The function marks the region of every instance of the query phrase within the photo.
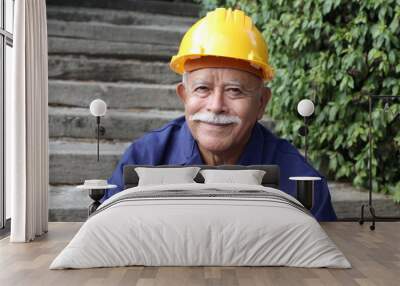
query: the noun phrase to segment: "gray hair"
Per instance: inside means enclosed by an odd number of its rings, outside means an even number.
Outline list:
[[[182,75],[182,82],[186,89],[187,85],[187,81],[188,73],[185,71]]]

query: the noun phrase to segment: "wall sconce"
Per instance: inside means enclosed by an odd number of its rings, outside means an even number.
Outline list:
[[[307,142],[308,128],[308,117],[310,117],[314,112],[314,105],[312,101],[308,99],[303,99],[298,103],[297,108],[298,113],[304,118],[304,126],[302,126],[299,130],[300,135],[305,137],[305,159],[307,162],[307,152],[308,146]]]
[[[97,161],[99,161],[99,146],[100,136],[104,136],[105,132],[105,128],[102,126],[100,126],[100,118],[105,115],[107,110],[107,106],[105,102],[100,99],[96,99],[91,102],[90,107],[90,111],[92,115],[96,117],[97,126],[96,130],[97,138]]]

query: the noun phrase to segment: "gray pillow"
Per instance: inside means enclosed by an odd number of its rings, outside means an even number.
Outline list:
[[[138,186],[155,185],[172,184],[195,183],[194,179],[201,168],[197,167],[193,167],[171,168],[154,168],[138,167],[134,169],[138,175],[139,179]]]
[[[262,180],[266,172],[262,170],[223,170],[208,169],[199,171],[204,178],[205,183],[232,183],[241,184],[260,185],[262,184]]]

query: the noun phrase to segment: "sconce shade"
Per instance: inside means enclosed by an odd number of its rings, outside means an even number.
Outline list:
[[[304,117],[308,117],[312,115],[314,112],[314,105],[312,101],[308,99],[303,99],[298,103],[297,110],[300,115]]]
[[[105,102],[103,100],[99,99],[96,99],[92,101],[90,105],[90,111],[92,115],[98,117],[103,116],[105,115],[107,110],[107,106]]]

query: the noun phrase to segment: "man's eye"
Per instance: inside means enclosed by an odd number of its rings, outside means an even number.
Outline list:
[[[229,95],[241,95],[242,93],[240,89],[238,88],[229,88],[226,90]]]
[[[200,86],[195,88],[195,92],[200,92],[202,93],[207,92],[209,91],[208,87],[204,86]]]

